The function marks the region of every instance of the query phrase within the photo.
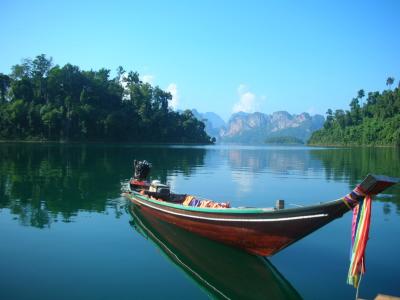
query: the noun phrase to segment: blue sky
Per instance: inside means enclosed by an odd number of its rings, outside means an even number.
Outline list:
[[[62,65],[69,62],[84,69],[97,69],[104,67],[114,71],[120,65],[126,69],[138,71],[143,79],[172,92],[175,98],[174,104],[178,109],[195,108],[202,112],[214,111],[226,119],[235,110],[270,112],[286,110],[292,113],[308,112],[324,114],[329,107],[347,109],[351,99],[362,87],[366,92],[386,89],[386,77],[391,76],[396,77],[396,86],[400,76],[400,16],[400,1],[196,1],[99,1],[17,1],[1,0],[0,5],[0,72],[9,73],[12,65],[19,63],[22,58],[33,57],[42,53],[52,56],[55,63]]]

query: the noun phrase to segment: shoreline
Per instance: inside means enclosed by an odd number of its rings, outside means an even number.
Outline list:
[[[399,148],[400,150],[400,146],[392,145],[369,145],[351,144],[306,144],[307,146],[312,147],[323,147],[347,148],[351,147],[354,148],[362,148],[360,147],[369,148]]]
[[[43,140],[0,140],[0,144],[12,143],[29,144],[105,144],[116,145],[120,144],[143,145],[190,145],[194,146],[199,145],[217,145],[222,143],[198,143],[166,142],[132,142],[110,141],[65,141]],[[260,146],[264,145],[271,146],[305,146],[313,148],[321,147],[332,148],[399,148],[400,150],[400,146],[390,145],[374,145],[334,144],[276,144],[272,144],[267,143],[263,144],[251,144],[254,146]],[[238,144],[241,145],[248,145],[246,144]]]
[[[33,144],[35,143],[40,144],[116,144],[149,145],[215,145],[215,143],[194,143],[186,142],[188,143],[176,142],[131,142],[109,141],[63,141],[41,140],[0,140],[0,144],[10,143]]]

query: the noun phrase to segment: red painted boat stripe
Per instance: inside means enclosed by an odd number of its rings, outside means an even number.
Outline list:
[[[324,217],[328,216],[328,214],[319,214],[300,216],[294,217],[280,218],[258,219],[246,219],[240,218],[242,219],[236,218],[217,218],[198,216],[189,215],[181,213],[171,211],[163,209],[158,207],[142,201],[137,198],[134,200],[144,205],[160,211],[162,211],[171,214],[185,217],[190,218],[208,220],[215,221],[238,222],[270,222],[285,221],[305,219]]]

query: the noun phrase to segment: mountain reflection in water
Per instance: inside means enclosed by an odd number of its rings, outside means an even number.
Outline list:
[[[207,239],[191,233],[164,222],[147,214],[136,205],[130,204],[129,209],[132,217],[131,224],[136,231],[153,242],[166,256],[192,279],[211,297],[221,299],[301,299],[300,295],[291,285],[275,268],[268,260],[262,257],[253,256],[241,251]]]

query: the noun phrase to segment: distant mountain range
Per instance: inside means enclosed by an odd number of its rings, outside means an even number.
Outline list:
[[[233,114],[226,124],[221,117],[216,114],[211,112],[201,113],[194,109],[192,111],[195,117],[205,122],[206,128],[206,132],[211,136],[216,138],[218,142],[246,143],[257,144],[264,144],[267,139],[274,137],[293,137],[302,141],[305,143],[314,131],[321,129],[325,120],[322,115],[311,115],[307,113],[302,113],[298,115],[289,113],[285,111],[278,111],[270,115],[258,112],[252,113],[247,113],[241,112]]]
[[[214,137],[218,140],[219,139],[220,131],[224,128],[226,124],[224,120],[218,115],[217,114],[212,112],[200,113],[195,109],[191,109],[194,116],[195,117],[199,120],[203,121],[206,125],[205,129],[208,135],[212,137]]]

